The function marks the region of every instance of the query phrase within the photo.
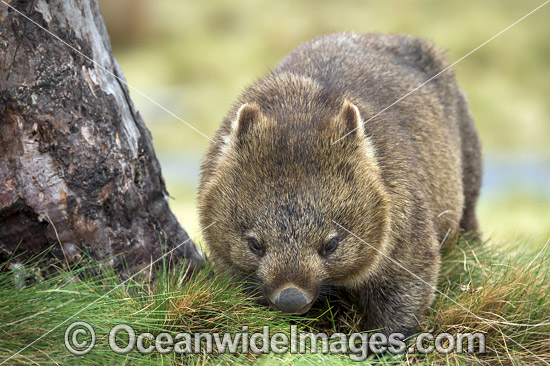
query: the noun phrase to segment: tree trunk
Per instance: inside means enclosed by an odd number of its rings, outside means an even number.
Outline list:
[[[126,85],[114,76],[124,78],[112,54],[109,40],[96,0],[56,1],[12,1],[0,2],[0,263],[17,253],[25,252],[20,261],[55,244],[51,254],[68,262],[80,258],[85,251],[98,260],[122,253],[130,268],[147,264],[184,242],[172,255],[186,257],[192,265],[201,264],[202,257],[170,210],[167,201],[168,195],[153,148],[150,134],[130,99]],[[78,53],[15,11],[10,5],[75,48]],[[121,259],[113,258],[110,264],[120,268]]]

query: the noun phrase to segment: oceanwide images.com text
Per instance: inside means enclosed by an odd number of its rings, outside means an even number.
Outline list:
[[[402,333],[394,333],[387,336],[382,333],[334,333],[329,336],[325,333],[313,333],[299,332],[296,325],[290,326],[290,333],[270,333],[270,326],[263,326],[261,332],[250,333],[248,326],[242,326],[241,332],[231,333],[173,333],[165,332],[154,335],[150,333],[138,333],[128,324],[119,324],[112,327],[108,335],[109,348],[117,354],[126,354],[134,350],[144,354],[156,352],[163,354],[174,353],[178,354],[207,353],[228,353],[232,354],[245,353],[266,354],[271,352],[276,354],[295,353],[347,354],[352,361],[363,361],[371,354],[389,353],[393,354],[414,353],[426,354],[437,352],[442,354],[455,353],[485,353],[485,335],[481,333],[442,333],[435,335],[428,333],[421,333],[411,340],[406,340]],[[94,328],[86,322],[74,322],[66,329],[64,338],[67,349],[75,355],[83,355],[89,353],[96,346],[96,334]]]

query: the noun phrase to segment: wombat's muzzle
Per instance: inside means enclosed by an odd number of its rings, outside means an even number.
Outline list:
[[[312,302],[312,298],[298,288],[290,286],[282,289],[276,294],[269,299],[275,307],[279,310],[285,313],[293,313],[302,314],[306,312],[310,307]]]

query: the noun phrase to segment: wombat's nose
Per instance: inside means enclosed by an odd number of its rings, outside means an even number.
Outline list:
[[[311,300],[308,296],[296,287],[287,287],[280,291],[272,300],[273,304],[281,311],[287,313],[301,313],[308,309],[305,308],[310,302]]]

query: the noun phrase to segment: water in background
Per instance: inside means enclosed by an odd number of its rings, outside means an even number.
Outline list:
[[[490,153],[484,157],[484,170],[482,188],[482,198],[487,199],[494,199],[515,192],[528,193],[540,197],[550,197],[550,160],[536,155],[527,155],[513,156],[508,153],[504,154]],[[190,153],[181,152],[176,154],[157,153],[165,180],[177,185],[197,187],[199,179],[201,155],[194,151]]]

